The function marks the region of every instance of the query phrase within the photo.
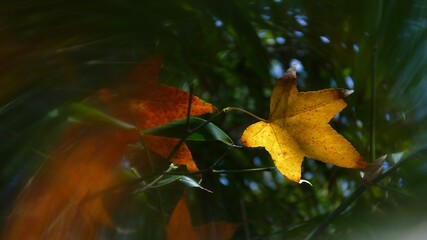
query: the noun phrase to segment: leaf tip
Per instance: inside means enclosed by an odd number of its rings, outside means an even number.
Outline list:
[[[368,183],[370,182],[379,175],[382,174],[382,173],[384,169],[384,162],[386,159],[388,155],[386,154],[385,154],[371,163],[366,163],[365,169],[361,170],[360,174],[363,180]]]
[[[341,93],[343,98],[344,98],[352,94],[353,92],[354,94],[354,90],[345,89],[341,89]]]
[[[293,64],[287,71],[285,75],[284,76],[284,77],[287,76],[294,78],[298,77],[296,75],[296,70],[297,64]]]

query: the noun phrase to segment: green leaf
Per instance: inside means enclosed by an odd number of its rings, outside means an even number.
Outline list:
[[[79,120],[84,121],[89,121],[102,122],[114,125],[115,126],[123,129],[130,130],[136,129],[135,126],[120,120],[112,117],[98,110],[83,104],[79,103],[72,103],[69,107],[69,109],[73,111],[73,113],[77,113],[77,115],[73,117]]]
[[[170,184],[178,180],[182,176],[176,175],[169,175],[164,177],[153,186],[151,187],[158,187]]]
[[[201,188],[200,184],[198,182],[191,178],[187,176],[181,176],[179,179],[179,181],[190,187],[192,187]]]
[[[211,193],[213,192],[201,186],[200,183],[193,179],[187,176],[181,176],[178,180],[186,185],[190,187],[200,188],[201,189],[209,192]]]
[[[172,183],[176,181],[178,181],[184,183],[186,186],[194,188],[199,188],[201,189],[212,193],[213,192],[201,186],[200,183],[195,180],[194,179],[187,176],[175,175],[169,175],[171,176],[166,176],[161,180],[159,181],[154,185],[150,187],[154,188],[161,187]]]
[[[194,132],[185,139],[188,141],[220,141],[228,145],[235,146],[233,142],[229,136],[213,123],[206,123],[207,121],[203,119],[195,117],[191,117],[189,123],[190,129],[193,129],[203,124],[206,124],[204,127]],[[152,135],[175,138],[181,138],[187,134],[186,127],[187,120],[188,119],[184,118],[179,120],[171,122],[170,123],[153,128],[145,130],[141,133],[148,135]]]

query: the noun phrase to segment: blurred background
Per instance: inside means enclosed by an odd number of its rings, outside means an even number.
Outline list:
[[[276,80],[293,64],[297,64],[299,91],[309,91],[327,88],[351,88],[355,92],[346,100],[349,106],[332,120],[331,125],[349,140],[369,163],[382,155],[389,154],[383,166],[386,170],[412,153],[411,157],[397,170],[359,196],[343,214],[334,220],[319,237],[329,239],[380,239],[400,231],[406,237],[415,237],[427,222],[425,211],[427,207],[427,164],[424,151],[419,151],[427,142],[426,126],[427,98],[427,2],[422,0],[359,1],[229,0],[209,1],[174,0],[152,1],[72,1],[26,0],[22,1],[1,1],[0,6],[0,181],[1,223],[5,223],[14,205],[14,200],[27,183],[45,166],[69,123],[67,114],[58,114],[58,110],[70,103],[82,102],[101,88],[118,89],[135,66],[154,55],[164,57],[164,66],[159,77],[162,83],[187,90],[194,85],[194,94],[221,109],[230,106],[242,108],[267,119],[269,112],[269,99]],[[363,184],[359,170],[338,168],[307,158],[303,164],[303,178],[311,182],[313,187],[288,181],[277,171],[243,173],[209,174],[203,177],[202,185],[214,194],[195,189],[188,189],[195,225],[219,219],[241,224],[233,239],[303,239],[356,189]],[[133,193],[110,212],[125,231],[99,229],[101,238],[114,239],[164,239],[164,224],[185,186],[177,184],[157,189],[159,198],[141,197]],[[231,149],[219,167],[223,169],[244,169],[273,166],[270,156],[262,149]],[[237,112],[232,112],[214,122],[237,143],[244,129],[257,120]],[[222,144],[188,143],[199,169],[209,167],[225,151]],[[156,221],[160,210],[165,219]]]

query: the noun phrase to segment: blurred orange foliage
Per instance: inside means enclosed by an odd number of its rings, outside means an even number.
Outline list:
[[[137,131],[124,130],[105,125],[89,126],[82,124],[75,124],[66,131],[56,150],[50,154],[50,158],[42,168],[28,183],[19,195],[11,212],[7,219],[2,235],[2,239],[92,239],[102,237],[100,229],[104,227],[115,227],[109,213],[117,205],[107,204],[108,192],[99,196],[95,194],[115,187],[123,183],[118,171],[131,143],[140,142],[165,159],[179,140],[152,136],[140,136]],[[97,93],[97,98],[111,109],[112,117],[132,123],[141,130],[164,124],[177,119],[186,118],[190,94],[179,89],[158,84],[156,80],[162,63],[159,58],[151,58],[139,66],[124,83],[123,89],[126,94],[110,94],[113,90],[103,89]],[[184,143],[170,162],[186,166],[189,171],[196,171],[197,167],[187,146]],[[204,102],[192,95],[191,116],[217,111],[212,105]]]
[[[210,239],[223,240],[230,239],[233,235],[236,230],[239,226],[239,224],[232,223],[224,221],[213,222],[199,226],[193,227],[189,210],[184,195],[176,205],[174,210],[169,220],[167,232],[167,239],[170,240],[201,240]]]

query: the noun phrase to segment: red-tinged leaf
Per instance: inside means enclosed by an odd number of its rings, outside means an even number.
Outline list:
[[[127,81],[128,87],[126,88],[129,93],[126,98],[123,106],[117,106],[116,111],[119,118],[125,119],[129,122],[138,121],[134,124],[142,130],[148,129],[187,117],[188,106],[190,95],[183,90],[168,86],[159,84],[156,81],[162,63],[160,58],[154,57],[143,63],[135,69]],[[160,137],[145,136],[145,142],[150,148],[153,151],[165,158],[169,155],[175,145],[178,141]],[[186,145],[184,143],[177,153],[171,160],[171,162],[180,165],[185,165],[189,171],[196,171],[198,170]],[[196,116],[217,111],[213,105],[205,102],[196,96],[192,96],[190,116]]]

